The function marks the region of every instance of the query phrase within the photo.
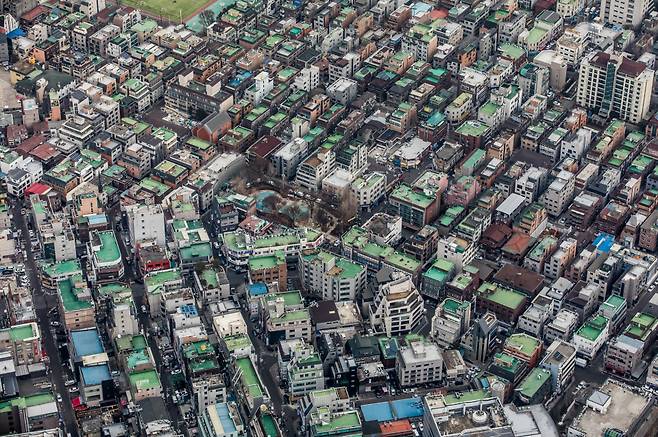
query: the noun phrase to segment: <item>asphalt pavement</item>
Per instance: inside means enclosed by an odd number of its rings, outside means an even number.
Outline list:
[[[125,274],[123,280],[129,284],[131,288],[134,302],[137,310],[139,323],[143,330],[150,348],[160,377],[163,393],[171,392],[171,384],[167,372],[163,372],[163,365],[162,355],[155,335],[151,335],[151,321],[149,314],[141,311],[141,306],[146,304],[145,297],[145,290],[143,285],[135,281],[135,277],[133,268],[133,264],[126,261],[132,257],[125,245],[123,237],[116,229],[116,222],[115,218],[119,208],[116,208],[108,209],[107,214],[112,228],[115,234],[121,253],[124,264],[124,268]],[[164,400],[167,407],[167,411],[169,418],[177,428],[179,424],[184,426],[184,421],[177,405],[172,402],[170,397],[164,396]]]
[[[13,206],[13,221],[14,229],[21,230],[25,246],[23,255],[26,274],[33,292],[33,303],[46,354],[49,358],[49,366],[51,379],[54,385],[55,391],[61,395],[62,402],[58,402],[60,417],[64,422],[64,427],[71,437],[79,437],[77,421],[64,380],[63,367],[55,340],[52,335],[48,313],[53,308],[58,307],[59,303],[55,293],[45,293],[41,286],[39,270],[35,262],[31,246],[26,218],[21,213],[21,203],[15,202]]]

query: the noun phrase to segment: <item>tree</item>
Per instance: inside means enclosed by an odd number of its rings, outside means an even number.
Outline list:
[[[199,14],[201,24],[202,24],[204,28],[206,28],[212,25],[216,21],[216,17],[214,12],[210,9],[206,9]]]
[[[235,192],[243,195],[247,194],[247,186],[245,181],[243,177],[237,176],[232,182],[232,187]]]
[[[304,212],[302,208],[300,206],[298,202],[293,202],[288,205],[286,209],[286,214],[290,217],[293,222],[293,223],[297,221],[303,217],[304,216]]]
[[[281,202],[281,201],[278,195],[274,194],[271,195],[266,197],[265,197],[262,202],[265,212],[275,213],[278,209]]]
[[[358,206],[358,202],[354,193],[350,190],[346,190],[342,195],[340,199],[340,207],[338,212],[343,221],[346,222],[352,219],[356,215]]]

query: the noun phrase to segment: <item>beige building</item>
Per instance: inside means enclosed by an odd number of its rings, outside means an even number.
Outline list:
[[[654,71],[650,69],[644,64],[634,61],[617,54],[610,54],[603,52],[599,52],[581,62],[578,79],[577,103],[589,109],[597,110],[600,116],[607,118],[614,115],[624,120],[639,124],[648,115],[654,78]]]

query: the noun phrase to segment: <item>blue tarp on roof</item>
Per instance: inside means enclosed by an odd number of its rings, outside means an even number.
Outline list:
[[[610,251],[611,247],[614,243],[614,236],[606,233],[599,233],[592,244],[597,248],[598,251],[606,253]]]
[[[26,32],[19,28],[17,28],[8,33],[6,35],[8,39],[15,39],[26,35]]]
[[[111,379],[109,368],[107,364],[102,365],[86,366],[81,367],[80,369],[82,376],[82,382],[87,386],[99,385],[103,382]]]
[[[94,329],[88,329],[76,331],[72,331],[70,335],[72,343],[73,343],[77,356],[81,358],[87,356],[103,353],[104,351],[97,329],[93,328]]]
[[[421,398],[416,397],[403,399],[363,405],[360,407],[365,421],[371,421],[375,420],[381,422],[422,417],[424,411]]]

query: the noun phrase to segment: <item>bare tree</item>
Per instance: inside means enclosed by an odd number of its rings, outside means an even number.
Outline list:
[[[338,212],[343,221],[345,222],[350,220],[356,215],[358,206],[358,202],[354,193],[350,190],[346,190],[343,194],[340,199],[340,207]]]
[[[199,14],[201,24],[202,24],[205,29],[214,23],[216,19],[215,13],[211,10],[210,9],[206,9]]]
[[[232,182],[232,187],[235,192],[243,195],[247,194],[247,186],[245,181],[243,177],[237,176]]]
[[[290,217],[293,222],[297,222],[299,220],[304,217],[304,212],[298,202],[293,202],[288,205],[286,209],[286,214]]]
[[[281,202],[281,200],[278,195],[273,194],[264,198],[262,202],[265,209],[269,212],[276,212],[278,209]]]

